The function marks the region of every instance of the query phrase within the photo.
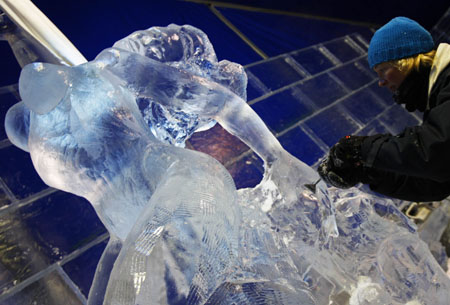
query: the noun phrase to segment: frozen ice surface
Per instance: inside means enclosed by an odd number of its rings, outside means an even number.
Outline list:
[[[116,42],[112,47],[125,50],[162,62],[169,66],[184,70],[198,76],[206,78],[225,86],[246,101],[246,92],[247,78],[241,66],[225,60],[218,62],[213,47],[204,33],[198,29],[190,26],[179,27],[173,24],[165,28],[153,27],[147,30],[137,31],[127,37]],[[184,142],[193,132],[203,130],[211,127],[216,123],[210,118],[202,117],[194,113],[178,111],[172,107],[166,107],[160,103],[156,102],[149,96],[141,96],[137,101],[146,121],[154,134],[162,141],[179,146],[184,146]]]
[[[6,120],[8,135],[13,143],[29,152],[37,172],[48,185],[88,198],[111,235],[110,241],[100,261],[89,297],[90,304],[235,304],[447,304],[450,297],[450,281],[431,254],[426,244],[420,240],[415,228],[390,200],[375,198],[356,189],[344,190],[329,188],[319,182],[315,195],[303,186],[318,179],[315,171],[286,152],[245,101],[246,76],[241,66],[227,61],[218,62],[206,35],[194,27],[170,25],[136,32],[100,53],[94,61],[74,67],[35,63],[24,67],[19,83],[22,102],[9,109]],[[264,160],[265,174],[260,184],[253,188],[237,190],[230,175],[220,163],[205,154],[179,147],[196,129],[209,127],[215,121],[242,140]]]

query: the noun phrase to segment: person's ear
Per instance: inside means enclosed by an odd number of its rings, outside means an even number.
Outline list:
[[[22,100],[29,109],[39,114],[44,114],[49,112],[56,107],[66,94],[69,83],[69,76],[70,68],[65,66],[43,63],[31,63],[22,69],[19,80],[19,92]]]

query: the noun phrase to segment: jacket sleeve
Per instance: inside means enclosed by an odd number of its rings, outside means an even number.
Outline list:
[[[430,110],[426,119],[422,125],[408,128],[402,133],[396,136],[388,135],[378,135],[369,137],[362,143],[362,156],[363,160],[368,167],[407,176],[411,176],[442,183],[450,180],[450,82],[446,80],[439,89],[436,99],[436,106]]]
[[[432,180],[398,174],[393,172],[387,172],[371,169],[370,180],[366,181],[369,185],[371,190],[378,193],[403,200],[423,202],[444,200],[444,198],[448,197],[450,188],[450,182],[437,182]]]

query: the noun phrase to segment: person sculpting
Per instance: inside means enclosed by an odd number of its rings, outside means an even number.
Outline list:
[[[410,112],[418,111],[423,113],[423,121],[420,125],[406,128],[399,135],[381,134],[369,136],[347,136],[339,140],[330,150],[327,156],[319,166],[318,171],[323,180],[329,184],[339,188],[349,188],[359,183],[368,184],[372,191],[394,198],[413,201],[439,201],[450,195],[450,64],[450,44],[442,43],[436,47],[431,34],[418,23],[406,17],[396,17],[376,31],[371,40],[368,51],[368,60],[370,67],[379,75],[378,85],[390,90],[396,103],[403,105]]]

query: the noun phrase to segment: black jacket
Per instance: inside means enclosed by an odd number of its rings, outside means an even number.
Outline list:
[[[424,112],[423,123],[418,126],[407,128],[399,135],[395,136],[389,135],[378,135],[369,137],[362,143],[362,158],[368,168],[369,183],[371,190],[391,197],[413,201],[435,201],[444,199],[450,195],[450,45],[442,44],[438,48],[430,75],[430,79],[427,110]]]

